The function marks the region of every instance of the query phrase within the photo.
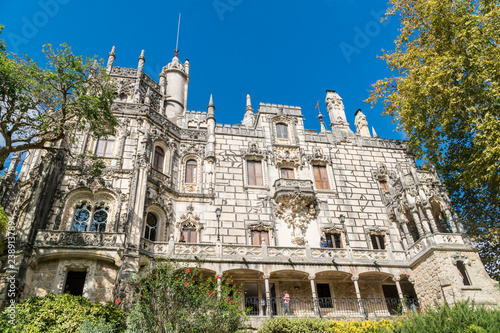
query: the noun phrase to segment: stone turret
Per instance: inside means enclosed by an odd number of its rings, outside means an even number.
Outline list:
[[[355,114],[355,124],[357,133],[364,137],[371,137],[368,126],[368,121],[367,123],[366,117],[361,111],[361,109],[358,109]]]
[[[245,114],[243,119],[242,124],[248,127],[253,127],[254,125],[255,117],[253,109],[251,103],[251,98],[249,94],[247,94],[246,101],[246,107]]]
[[[209,104],[207,107],[208,114],[207,117],[207,129],[208,133],[206,151],[206,156],[209,157],[213,157],[215,154],[215,115],[214,117],[215,106],[214,106],[212,94],[210,96]]]
[[[349,126],[349,124],[346,119],[345,111],[342,99],[336,92],[331,90],[327,90],[327,93],[325,101],[330,119],[330,126],[333,130],[335,127],[340,128],[345,128]]]
[[[114,59],[116,58],[115,53],[115,46],[113,46],[111,51],[108,56],[108,60],[106,68],[106,72],[108,75],[111,74],[112,69],[113,67]]]
[[[178,117],[182,116],[185,110],[187,99],[187,89],[189,81],[189,62],[186,60],[187,69],[180,64],[176,53],[172,60],[173,61],[163,68],[163,72],[165,73],[166,81],[166,89],[165,98],[166,104],[165,113],[168,119],[175,123],[177,122]]]

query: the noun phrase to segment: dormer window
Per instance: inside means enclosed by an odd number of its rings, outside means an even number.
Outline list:
[[[287,125],[282,123],[278,123],[277,125],[276,123],[276,130],[277,138],[280,139],[288,139],[288,127]]]

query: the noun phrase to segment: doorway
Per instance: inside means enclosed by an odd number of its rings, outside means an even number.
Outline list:
[[[65,285],[64,292],[66,294],[70,294],[76,296],[82,296],[85,283],[86,275],[86,271],[68,271]]]
[[[400,307],[400,303],[399,296],[396,285],[382,285],[382,287],[386,304],[387,304],[387,308],[391,315],[392,314],[398,313],[401,311]]]
[[[316,286],[317,290],[318,300],[320,308],[332,308],[333,306],[331,296],[330,287],[328,283],[317,283]]]

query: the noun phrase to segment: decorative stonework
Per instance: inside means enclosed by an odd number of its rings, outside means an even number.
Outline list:
[[[67,276],[67,272],[72,270],[81,271],[86,271],[86,275],[84,287],[82,295],[84,297],[91,298],[94,281],[94,276],[96,269],[96,261],[80,259],[72,259],[68,260],[60,260],[57,272],[57,276],[54,282],[54,291],[56,294],[63,293],[64,289],[64,284]]]
[[[297,167],[301,166],[301,163],[300,152],[298,148],[285,147],[281,146],[276,146],[274,156],[275,154],[275,164],[279,166],[288,165],[292,166]]]

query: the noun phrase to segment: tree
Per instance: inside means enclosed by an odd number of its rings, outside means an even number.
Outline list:
[[[381,99],[384,104],[384,114],[393,116],[398,123],[398,128],[404,130],[407,136],[409,149],[420,159],[428,160],[435,165],[449,193],[455,209],[464,220],[464,225],[468,233],[479,242],[485,234],[499,232],[500,212],[500,35],[500,5],[498,1],[484,0],[391,0],[387,16],[399,14],[401,19],[400,34],[397,39],[394,51],[384,52],[382,57],[387,63],[394,76],[376,82],[368,101],[374,104]]]
[[[136,301],[127,319],[127,332],[162,332],[210,332],[225,333],[234,332],[238,330],[244,318],[245,312],[240,309],[240,291],[231,285],[232,280],[218,276],[214,278],[203,276],[197,268],[180,267],[169,261],[158,259],[153,264],[154,269],[144,275],[138,275],[133,282],[137,292]]]
[[[54,50],[50,44],[44,46],[43,51],[47,60],[47,66],[43,69],[34,61],[26,56],[22,57],[7,52],[7,48],[4,41],[0,39],[0,132],[6,145],[0,148],[0,170],[4,169],[4,163],[9,154],[16,152],[36,149],[55,150],[67,150],[67,146],[75,132],[85,130],[97,137],[111,134],[117,122],[111,111],[114,92],[112,82],[99,62],[92,58],[73,55],[68,45],[64,44],[58,49]],[[0,33],[3,28],[0,24]]]

